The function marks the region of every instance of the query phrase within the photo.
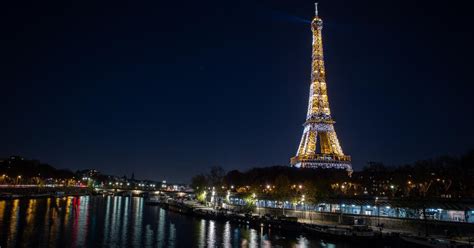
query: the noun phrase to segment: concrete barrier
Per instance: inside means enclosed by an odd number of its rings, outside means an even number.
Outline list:
[[[269,214],[277,216],[282,215],[297,217],[301,221],[309,223],[332,225],[342,224],[347,225],[355,224],[355,220],[359,220],[359,221],[375,228],[380,224],[383,224],[384,229],[391,229],[391,231],[407,232],[424,235],[426,232],[430,235],[442,235],[465,236],[474,236],[474,223],[440,221],[417,219],[394,218],[392,217],[358,215],[348,214],[334,213],[307,211],[294,210],[270,208],[259,208],[254,211],[260,215]]]

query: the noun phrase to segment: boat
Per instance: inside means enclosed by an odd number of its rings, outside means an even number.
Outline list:
[[[369,226],[365,225],[356,225],[347,227],[335,226],[313,225],[304,225],[305,229],[310,232],[314,233],[321,237],[335,238],[354,241],[359,240],[363,240],[363,241],[375,239],[379,236],[378,233],[374,232]]]
[[[55,191],[55,196],[57,197],[61,197],[65,196],[65,192],[61,191],[57,191],[56,193]]]
[[[474,248],[474,244],[463,243],[452,240],[441,238],[429,237],[425,237],[409,235],[401,235],[400,238],[411,245],[415,245],[421,247],[443,248]]]
[[[148,205],[161,206],[166,203],[167,203],[167,199],[168,200],[166,196],[157,195],[155,196],[150,196],[145,199],[145,204]]]

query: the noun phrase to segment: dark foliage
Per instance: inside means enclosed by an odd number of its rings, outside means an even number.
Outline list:
[[[224,180],[227,185],[234,185],[243,186],[247,185],[252,186],[257,186],[270,184],[274,185],[278,178],[282,176],[286,177],[290,185],[295,184],[301,184],[307,181],[315,182],[322,181],[329,183],[344,181],[349,179],[347,172],[341,170],[319,169],[294,168],[287,166],[271,166],[273,167],[254,168],[245,172],[240,172],[236,170],[231,171],[225,176]]]
[[[50,165],[49,164],[41,163],[37,160],[27,160],[21,159],[15,158],[17,159],[11,159],[3,160],[0,165],[0,173],[8,175],[11,177],[15,177],[20,176],[24,178],[30,178],[37,177],[42,178],[65,179],[73,178],[74,174],[72,171],[64,169],[57,169]]]

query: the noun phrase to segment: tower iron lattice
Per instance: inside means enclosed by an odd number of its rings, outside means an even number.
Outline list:
[[[323,52],[322,39],[323,20],[319,17],[316,3],[315,16],[311,24],[311,28],[313,36],[312,51],[312,63],[311,80],[308,109],[302,137],[296,155],[290,159],[290,164],[295,167],[318,168],[325,168],[344,169],[352,173],[351,157],[344,154],[341,147],[334,128],[335,121],[332,119],[328,99],[326,81],[326,75]]]

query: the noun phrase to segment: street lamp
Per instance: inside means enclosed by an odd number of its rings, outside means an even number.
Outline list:
[[[211,193],[211,202],[213,206],[214,208],[216,204],[216,196],[215,198],[216,192],[214,186]]]
[[[252,196],[253,200],[254,198],[255,204],[258,208],[256,197],[257,197],[255,193],[253,193]]]
[[[301,198],[301,201],[303,206],[303,210],[305,210],[305,195],[303,194]]]
[[[377,225],[380,226],[380,206],[378,200],[380,199],[377,197],[375,197],[375,204],[377,208]]]

